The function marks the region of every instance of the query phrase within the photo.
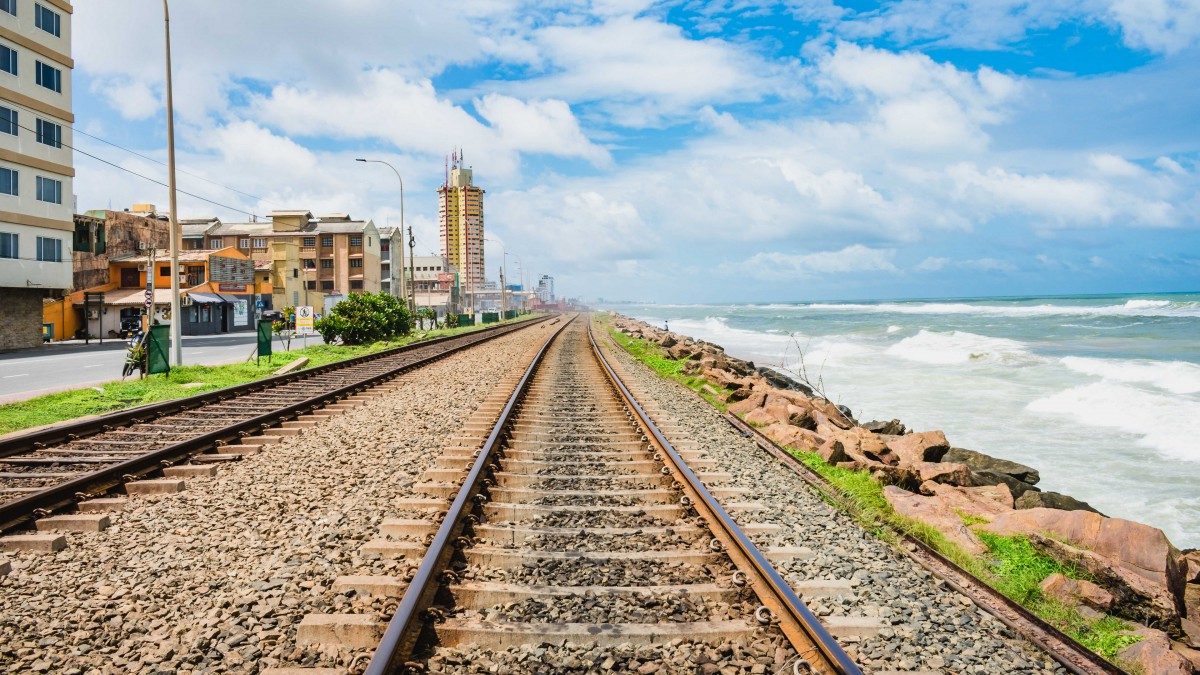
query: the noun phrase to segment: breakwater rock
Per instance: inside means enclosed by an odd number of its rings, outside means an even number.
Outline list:
[[[659,344],[671,359],[681,361],[684,374],[703,377],[720,395],[728,409],[780,445],[819,455],[826,463],[843,468],[867,471],[883,486],[883,495],[898,514],[931,525],[966,551],[980,556],[988,551],[978,532],[1024,536],[1042,552],[1085,572],[1095,583],[1046,578],[1042,592],[1084,612],[1105,611],[1146,625],[1138,630],[1145,646],[1130,650],[1126,657],[1148,672],[1160,672],[1168,661],[1182,673],[1193,672],[1191,663],[1199,654],[1189,647],[1200,646],[1200,552],[1180,552],[1158,528],[1123,519],[1106,517],[1090,505],[1066,495],[1040,490],[1038,469],[953,445],[941,431],[913,431],[898,420],[858,422],[849,408],[835,404],[810,382],[800,382],[787,374],[733,357],[716,345],[614,314],[614,328],[630,336]]]

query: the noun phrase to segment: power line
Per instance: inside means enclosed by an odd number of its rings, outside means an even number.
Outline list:
[[[169,188],[168,184],[138,173],[73,146],[60,142],[58,146],[67,148],[123,171],[157,184]],[[73,132],[81,134],[161,165],[165,163],[114,143],[80,130],[71,125],[59,125],[57,126],[70,128]],[[240,208],[230,206],[177,188],[177,192],[187,195],[213,205],[257,218],[258,215]],[[262,198],[210,180],[181,169],[176,170],[217,186],[257,200],[266,203]],[[1,104],[19,109],[38,117],[38,112],[20,104],[4,99]],[[36,130],[19,123],[10,121],[8,123],[36,134]]]
[[[57,147],[65,147],[73,151],[125,172],[161,186],[169,188],[168,184],[158,180],[134,171],[70,145],[59,141]],[[198,199],[202,201],[234,212],[248,215],[254,218],[259,218],[258,214],[235,207],[189,192],[177,188],[176,192]],[[28,131],[36,135],[39,133],[34,129],[9,120],[9,124]],[[174,215],[178,219],[178,214]]]

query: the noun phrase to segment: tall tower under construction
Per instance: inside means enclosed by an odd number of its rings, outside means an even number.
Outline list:
[[[483,189],[473,184],[473,171],[464,165],[461,152],[455,151],[447,161],[445,182],[438,190],[440,200],[439,209],[439,221],[442,253],[459,272],[462,291],[473,301],[475,294],[483,289],[484,275],[484,245]]]

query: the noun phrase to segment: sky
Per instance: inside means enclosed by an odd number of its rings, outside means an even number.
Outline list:
[[[399,185],[386,166],[354,162],[359,156],[391,162],[404,177],[404,222],[413,228],[419,255],[438,251],[436,188],[444,181],[446,155],[459,148],[486,195],[487,269],[493,279],[506,251],[509,279],[553,275],[558,295],[657,302],[722,302],[1200,291],[1200,0],[537,0],[342,0],[209,0],[173,3],[171,20],[179,184],[181,217],[213,216],[238,223],[282,208],[344,213],[392,226],[400,223]],[[166,126],[161,5],[150,0],[76,2],[73,25],[76,194],[79,211],[149,202],[167,208],[167,190],[130,172],[165,182]]]

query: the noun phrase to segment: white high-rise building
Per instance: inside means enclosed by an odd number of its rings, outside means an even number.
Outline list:
[[[554,278],[549,275],[542,275],[539,280],[537,288],[537,296],[542,303],[549,304],[556,302],[554,290]]]
[[[47,295],[72,288],[73,201],[72,124],[71,76],[74,63],[71,57],[71,4],[65,0],[0,0],[0,349],[25,348],[41,345],[43,300]]]

